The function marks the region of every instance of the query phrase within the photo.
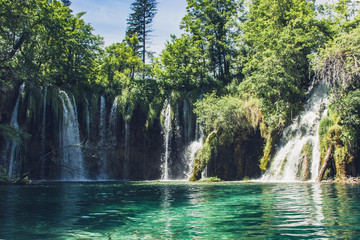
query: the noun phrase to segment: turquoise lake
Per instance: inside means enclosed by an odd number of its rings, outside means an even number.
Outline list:
[[[177,182],[112,182],[108,183],[54,183],[19,186],[0,186],[0,239],[360,239],[360,185],[320,183],[199,183]]]

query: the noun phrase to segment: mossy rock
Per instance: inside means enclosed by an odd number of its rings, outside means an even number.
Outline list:
[[[201,174],[202,172],[208,164],[210,162],[211,158],[217,154],[217,143],[218,145],[217,136],[217,132],[215,131],[211,133],[210,133],[205,142],[197,157],[195,158],[193,172],[190,181],[197,181],[201,178]]]
[[[209,177],[199,180],[201,182],[221,182],[221,179],[217,177]]]

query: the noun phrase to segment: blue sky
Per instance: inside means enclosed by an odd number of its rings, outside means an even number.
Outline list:
[[[130,6],[133,1],[134,0],[71,0],[72,3],[70,7],[74,13],[83,12],[87,13],[82,17],[86,22],[90,23],[95,30],[94,34],[98,34],[104,37],[105,45],[110,45],[115,42],[120,42],[124,39],[127,25],[127,21],[126,20],[131,12]],[[158,0],[158,12],[154,19],[153,26],[153,31],[151,34],[151,39],[150,50],[159,53],[164,47],[167,40],[170,40],[170,34],[180,35],[182,32],[179,28],[180,22],[186,11],[186,0]]]

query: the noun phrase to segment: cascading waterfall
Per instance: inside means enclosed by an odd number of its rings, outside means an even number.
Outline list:
[[[112,105],[109,118],[108,131],[107,130],[108,135],[107,137],[108,143],[111,147],[115,147],[117,142],[116,140],[117,138],[117,134],[116,136],[117,130],[117,125],[118,117],[117,119],[118,104],[118,100],[119,96],[117,96],[114,100]]]
[[[194,164],[195,159],[202,148],[203,147],[203,143],[204,133],[203,128],[199,122],[197,122],[196,125],[196,131],[195,133],[196,139],[190,143],[190,144],[186,149],[185,156],[187,169],[186,170],[185,176],[186,180],[190,179],[190,178],[192,175]]]
[[[124,179],[128,179],[129,177],[129,172],[130,154],[130,115],[130,105],[128,105],[127,111],[125,119],[125,140],[124,159]]]
[[[191,116],[190,105],[189,100],[188,100],[191,93],[192,92],[189,92],[183,101],[183,116],[184,122],[183,120],[184,125],[183,128],[184,130],[185,144],[187,144],[190,142],[191,138],[192,125]]]
[[[44,90],[43,109],[42,123],[41,142],[41,149],[42,155],[45,155],[46,139],[46,115],[47,97],[47,88],[46,86]],[[41,160],[41,171],[40,176],[41,174],[41,179],[44,179],[45,175],[45,158],[42,157]]]
[[[8,141],[2,155],[4,162],[6,162],[8,158],[8,176],[11,180],[13,176],[17,176],[17,163],[19,148],[19,143],[16,141]],[[25,84],[21,84],[19,91],[19,95],[16,101],[13,111],[10,123],[10,126],[14,128],[15,129],[19,129],[18,120],[18,114],[20,101],[23,91],[24,93]]]
[[[111,136],[115,131],[116,129],[117,114],[118,108],[118,100],[119,96],[116,96],[113,102],[111,109],[109,120],[109,131],[108,131]]]
[[[99,134],[100,138],[99,145],[100,152],[99,150],[100,158],[100,167],[99,178],[102,179],[107,179],[107,166],[106,145],[106,104],[104,96],[101,96],[100,101],[100,119]]]
[[[59,96],[62,102],[63,108],[63,116],[60,137],[60,147],[62,155],[62,167],[61,176],[62,180],[81,180],[85,179],[84,173],[83,154],[81,148],[78,119],[76,109],[76,103],[74,97],[72,103],[68,95],[65,91],[60,91]]]
[[[318,175],[320,160],[319,127],[320,120],[327,115],[328,95],[328,88],[324,85],[320,84],[311,89],[310,96],[305,106],[305,110],[294,120],[293,124],[286,128],[281,138],[279,147],[269,169],[265,173],[261,179],[263,181],[297,181],[310,179],[314,182]],[[306,147],[312,154],[312,159],[306,159],[303,152]],[[310,178],[303,177],[307,175],[307,171],[311,174]],[[311,169],[310,166],[310,162],[311,160]]]
[[[86,127],[88,142],[90,142],[90,135],[91,137],[90,132],[90,107],[88,99],[85,96],[84,99],[86,103]]]
[[[169,166],[170,150],[171,152],[170,145],[170,137],[172,129],[171,120],[171,111],[170,98],[165,104],[163,109],[161,113],[164,120],[163,130],[164,146],[165,150],[164,154],[162,158],[162,174],[161,179],[164,180],[169,180]]]
[[[100,101],[100,122],[99,131],[100,139],[100,143],[103,144],[106,138],[106,104],[104,96],[101,96]]]
[[[196,123],[195,134],[195,140],[191,142],[190,143],[186,149],[184,155],[186,168],[185,169],[185,178],[186,180],[190,179],[191,176],[193,171],[194,163],[195,159],[202,148],[203,147],[204,131],[203,125],[197,119]],[[204,95],[200,94],[199,100],[202,100],[203,96]],[[191,116],[189,112],[188,122],[189,121],[191,121]],[[184,114],[184,121],[186,121],[185,116]],[[185,107],[185,100],[184,102],[184,109]],[[189,108],[190,110],[190,105]]]

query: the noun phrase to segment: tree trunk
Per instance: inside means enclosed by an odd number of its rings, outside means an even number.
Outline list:
[[[331,145],[326,154],[325,158],[318,176],[316,180],[318,182],[320,182],[322,180],[324,172],[327,167],[329,160],[332,154],[333,149],[333,145]]]
[[[142,58],[143,56],[143,63],[145,66],[146,56],[146,18],[144,14],[143,25],[143,48],[142,50],[143,54]],[[144,81],[145,79],[145,67],[143,71],[143,75],[142,77]]]
[[[304,156],[302,174],[302,181],[307,181],[309,178],[309,173],[310,157],[308,156]]]

